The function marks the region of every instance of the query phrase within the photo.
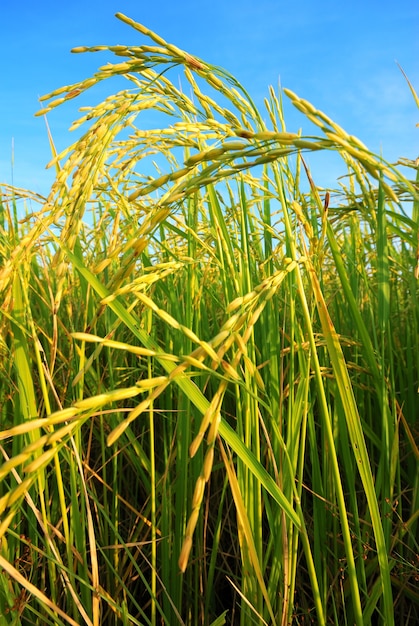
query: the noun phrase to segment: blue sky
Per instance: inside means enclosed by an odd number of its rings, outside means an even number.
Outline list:
[[[133,0],[73,0],[67,4],[55,1],[7,0],[3,3],[0,30],[1,95],[0,102],[0,180],[47,195],[54,174],[44,168],[51,156],[44,120],[33,116],[39,108],[38,97],[59,87],[86,78],[107,61],[101,54],[70,54],[70,48],[81,45],[146,43],[143,37],[113,16],[119,11],[142,23],[179,47],[210,63],[224,67],[238,78],[260,107],[271,83],[277,88],[279,82],[309,101],[389,161],[396,161],[398,157],[416,158],[419,154],[419,112],[396,62],[401,65],[419,93],[419,3],[415,0],[353,0],[349,2],[296,0],[213,0],[209,2],[163,0],[142,2]],[[78,116],[79,99],[74,99],[50,114],[48,120],[57,147],[60,151],[75,140],[68,128]],[[312,132],[312,127],[286,103],[285,113],[288,131]],[[319,164],[309,162],[320,174],[331,177],[344,173],[320,160]],[[96,104],[101,98],[100,90],[86,96],[83,103]],[[106,96],[114,90],[110,85],[103,88]]]

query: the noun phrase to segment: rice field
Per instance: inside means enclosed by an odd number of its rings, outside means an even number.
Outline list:
[[[232,75],[171,45],[143,26],[118,13],[146,44],[73,49],[78,53],[113,53],[114,60],[80,83],[63,87],[42,98],[41,116],[108,79],[126,87],[93,107],[83,107],[73,126],[81,136],[59,155],[50,136],[55,181],[47,198],[5,184],[1,186],[0,225],[0,624],[176,626],[267,625],[413,625],[419,623],[419,419],[419,176],[418,163],[405,158],[394,164],[377,155],[293,91],[269,89],[262,112]],[[321,151],[340,159],[342,174],[332,189],[313,177],[308,163]],[[288,131],[282,101],[286,98],[303,114],[316,135]]]

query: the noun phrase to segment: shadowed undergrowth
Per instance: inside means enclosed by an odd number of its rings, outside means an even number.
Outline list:
[[[1,354],[0,616],[14,624],[203,624],[387,624],[416,624],[419,618],[417,393],[419,382],[417,270],[419,206],[416,163],[405,159],[395,166],[378,157],[312,105],[285,88],[283,92],[317,129],[318,137],[287,131],[280,97],[271,88],[261,113],[232,75],[182,51],[121,14],[117,16],[150,40],[143,45],[78,48],[74,52],[110,52],[118,57],[91,77],[47,95],[42,115],[106,79],[125,78],[127,87],[93,107],[82,107],[80,139],[58,156],[51,141],[56,179],[46,199],[4,185],[0,217]],[[305,154],[332,151],[341,158],[343,177],[328,190],[311,177]],[[40,204],[19,221],[16,209],[21,198]]]

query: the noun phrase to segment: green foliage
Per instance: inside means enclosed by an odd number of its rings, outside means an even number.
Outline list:
[[[286,89],[284,93],[322,133],[316,137],[286,131],[280,99],[271,88],[264,113],[259,112],[242,86],[227,73],[187,54],[119,13],[118,17],[152,40],[150,45],[83,48],[74,52],[107,50],[124,60],[101,67],[92,78],[48,94],[43,114],[106,79],[124,77],[131,86],[86,110],[73,127],[85,127],[84,135],[59,156],[51,141],[56,179],[46,200],[5,185],[0,215],[1,363],[0,569],[0,617],[9,623],[150,625],[347,624],[416,624],[419,618],[417,529],[419,507],[417,417],[419,374],[417,273],[419,208],[417,164],[404,160],[404,167],[387,164],[310,104]],[[341,156],[344,174],[337,189],[325,189],[312,179],[304,154],[323,149]],[[25,197],[40,202],[40,208],[18,221],[16,203]],[[176,88],[181,71],[188,88]]]

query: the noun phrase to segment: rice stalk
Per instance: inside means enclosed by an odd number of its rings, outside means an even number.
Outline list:
[[[295,624],[314,619],[317,623],[393,624],[396,616],[414,624],[419,604],[415,589],[418,513],[417,391],[419,382],[417,283],[418,215],[417,164],[407,162],[414,179],[377,155],[305,100],[286,89],[282,93],[319,129],[319,136],[287,131],[280,98],[271,88],[262,113],[234,77],[175,46],[122,14],[117,15],[147,43],[76,48],[74,52],[109,52],[117,57],[86,80],[60,88],[42,98],[44,115],[108,79],[125,77],[129,87],[84,110],[73,126],[82,136],[59,155],[50,136],[55,180],[47,199],[5,186],[0,215],[1,352],[0,381],[2,393],[0,437],[4,461],[0,468],[0,554],[5,573],[0,588],[0,615],[16,622],[142,624]],[[346,175],[335,189],[325,189],[312,179],[307,162],[321,149],[338,153]],[[25,198],[42,206],[18,222],[15,203]],[[180,72],[192,96],[178,87]]]

